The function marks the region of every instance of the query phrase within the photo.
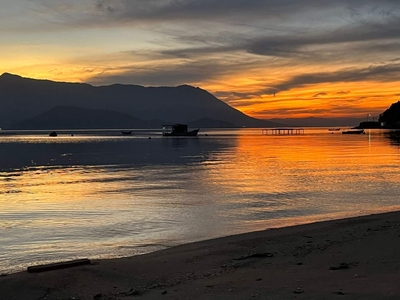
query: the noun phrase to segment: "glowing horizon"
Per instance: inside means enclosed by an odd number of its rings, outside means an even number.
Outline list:
[[[255,0],[246,3],[236,0],[230,2],[183,0],[178,5],[173,1],[112,0],[71,0],[65,1],[23,0],[4,7],[0,13],[0,73],[6,72],[30,78],[72,82],[84,82],[96,85],[107,85],[117,83],[150,86],[175,86],[185,84],[201,87],[233,107],[253,117],[264,119],[306,117],[360,117],[369,114],[377,116],[400,98],[399,78],[400,72],[400,3],[388,0],[379,1],[343,0],[335,2],[310,0],[294,3]]]

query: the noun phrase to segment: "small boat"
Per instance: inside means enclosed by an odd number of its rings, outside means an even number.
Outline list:
[[[342,129],[340,128],[334,127],[336,128],[329,128],[328,131],[339,131]]]
[[[122,130],[121,129],[121,133],[124,135],[131,135],[132,133],[132,131]]]
[[[163,136],[197,136],[199,129],[188,131],[188,126],[184,124],[175,124],[173,125],[162,125],[163,127],[163,133],[162,131]]]
[[[359,129],[357,130],[350,130],[342,131],[342,134],[365,134],[365,131],[363,129]]]
[[[50,133],[49,136],[52,137],[57,137],[57,133],[54,131]]]

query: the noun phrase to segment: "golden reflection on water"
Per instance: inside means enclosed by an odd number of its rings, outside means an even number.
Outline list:
[[[301,185],[307,189],[307,182],[312,190],[312,180],[325,180],[327,185],[352,183],[361,179],[357,176],[362,174],[363,181],[369,180],[374,181],[399,181],[396,177],[390,175],[397,172],[397,164],[399,160],[399,150],[393,147],[388,147],[387,143],[378,136],[376,141],[367,136],[361,136],[357,138],[349,139],[345,136],[335,134],[335,137],[329,135],[322,138],[311,136],[263,136],[256,139],[251,136],[239,136],[234,153],[230,153],[229,158],[230,164],[217,169],[214,175],[220,178],[219,182],[235,182],[234,188],[245,191],[262,189],[278,192],[287,191],[288,188],[295,188]],[[219,155],[227,155],[223,153]]]
[[[289,213],[284,217],[290,217],[290,211],[295,215],[303,215],[302,211],[310,208],[314,211],[313,215],[320,214],[326,214],[351,211],[353,215],[361,214],[372,209],[377,209],[382,203],[395,201],[393,194],[389,191],[389,197],[385,188],[390,188],[400,182],[399,171],[399,151],[394,147],[388,147],[387,141],[380,135],[364,135],[350,138],[346,135],[336,134],[319,135],[308,132],[307,134],[298,136],[260,136],[240,135],[237,140],[237,146],[226,153],[219,153],[216,160],[223,160],[222,156],[228,157],[229,163],[220,164],[218,168],[208,168],[209,162],[204,162],[207,172],[207,181],[221,189],[225,189],[231,195],[231,199],[224,199],[225,204],[229,203],[233,205],[247,203],[229,214],[235,214],[239,217],[255,214],[261,216],[263,212],[272,212],[287,209]],[[266,214],[264,219],[256,220],[249,218],[252,223],[267,222],[270,216],[275,220],[275,216]],[[379,194],[390,199],[380,199]]]
[[[121,139],[102,137],[62,139],[51,142],[48,138],[26,138],[22,140],[0,141],[13,149],[28,147],[19,159],[24,163],[34,160],[35,164],[20,166],[19,160],[15,160],[15,168],[0,169],[0,269],[20,268],[32,261],[51,261],[58,257],[71,258],[79,255],[99,257],[125,256],[185,242],[249,231],[394,209],[398,207],[400,190],[399,147],[394,146],[383,135],[376,133],[358,136],[330,134],[326,130],[306,130],[306,134],[297,136],[265,136],[258,130],[210,131],[209,137],[202,136],[197,139]]]

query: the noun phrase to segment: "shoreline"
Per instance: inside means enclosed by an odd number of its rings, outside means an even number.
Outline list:
[[[4,299],[14,300],[25,299],[106,299],[110,300],[129,299],[229,299],[273,298],[288,299],[337,299],[345,296],[349,299],[364,299],[399,298],[400,266],[400,211],[395,211],[364,216],[318,222],[240,234],[181,245],[151,253],[123,258],[103,260],[94,260],[88,265],[33,274],[25,271],[0,277],[0,293]]]
[[[226,237],[239,235],[262,231],[271,230],[304,225],[315,223],[325,222],[367,216],[377,214],[400,211],[400,205],[391,205],[393,206],[381,207],[367,210],[359,212],[356,214],[348,212],[337,212],[325,214],[313,215],[295,216],[266,220],[256,226],[252,227],[225,235],[209,237],[208,238],[187,240],[179,243],[173,242],[170,244],[146,244],[145,248],[151,246],[152,250],[144,250],[133,253],[122,255],[111,255],[108,253],[101,253],[100,255],[86,256],[84,251],[82,251],[83,255],[75,255],[72,257],[60,257],[57,259],[46,260],[46,259],[40,261],[21,264],[17,269],[17,266],[0,269],[0,277],[26,271],[30,267],[68,261],[85,258],[89,258],[94,261],[118,259],[148,254],[183,245],[217,239]]]

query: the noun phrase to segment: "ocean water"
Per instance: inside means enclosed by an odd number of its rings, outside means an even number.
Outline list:
[[[135,131],[133,135],[123,136],[119,131],[76,132],[72,135],[61,131],[58,137],[49,137],[47,132],[18,132],[0,135],[0,273],[19,271],[30,265],[79,258],[113,258],[140,254],[184,243],[269,228],[400,209],[400,143],[381,131],[368,130],[365,135],[343,135],[339,132],[330,132],[325,128],[306,128],[303,135],[263,135],[260,129],[202,130],[197,138],[165,138],[158,132]]]

